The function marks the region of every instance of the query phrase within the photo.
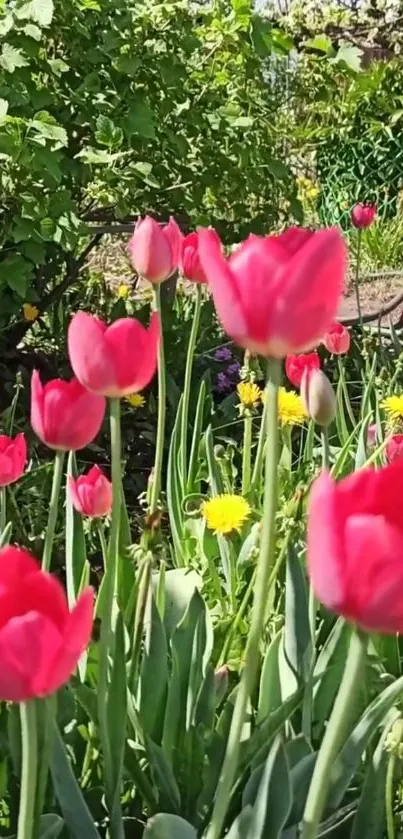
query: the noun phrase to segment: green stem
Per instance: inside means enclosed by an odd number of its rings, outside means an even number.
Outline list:
[[[105,537],[104,528],[102,520],[99,517],[97,520],[97,528],[101,549],[103,561],[104,574],[106,573],[107,567],[107,560],[108,554],[107,545]]]
[[[38,829],[39,821],[43,811],[45,800],[49,772],[50,758],[53,741],[54,725],[57,703],[57,695],[53,694],[47,698],[36,700],[37,721],[41,739],[39,741],[41,758],[38,767],[37,787],[35,805],[35,836]]]
[[[4,532],[6,526],[7,520],[7,504],[6,487],[2,486],[0,489],[0,535],[2,536]]]
[[[266,437],[267,417],[268,408],[267,393],[266,391],[266,400],[263,407],[257,447],[250,489],[251,491],[251,496],[254,497],[256,493],[260,480],[261,482],[264,454],[264,450]]]
[[[196,284],[196,295],[192,326],[189,339],[186,362],[184,384],[182,407],[181,428],[180,470],[182,478],[182,486],[186,488],[188,471],[187,448],[188,424],[189,405],[190,397],[193,362],[199,328],[202,296],[202,284]]]
[[[56,451],[54,463],[53,478],[46,533],[42,559],[42,570],[46,571],[50,570],[53,543],[58,513],[58,508],[59,498],[63,474],[65,455],[65,451]]]
[[[144,628],[144,618],[150,589],[152,565],[152,559],[148,557],[140,571],[140,578],[138,590],[135,614],[133,632],[132,652],[129,672],[128,687],[134,697],[137,693],[135,681],[137,674]]]
[[[246,408],[244,419],[243,455],[242,468],[242,494],[245,495],[249,492],[251,483],[251,457],[252,435],[252,416],[249,410]]]
[[[113,640],[112,619],[115,598],[117,578],[117,566],[119,551],[119,538],[121,503],[121,441],[120,418],[120,399],[110,399],[110,430],[111,436],[112,486],[113,494],[111,523],[107,556],[107,565],[102,616],[99,656],[99,666],[98,689],[97,694],[99,727],[104,759],[105,784],[108,807],[111,813],[114,804],[112,797],[114,793],[113,784],[113,772],[111,746],[109,736],[107,714],[108,676],[108,662]]]
[[[387,768],[385,788],[385,800],[386,822],[386,829],[387,839],[395,839],[395,829],[394,806],[394,777],[396,758],[392,751],[390,755]]]
[[[18,821],[17,839],[32,839],[34,827],[34,821],[38,759],[36,713],[35,699],[31,701],[20,703],[21,732],[22,744],[22,768],[20,798]]]
[[[164,449],[166,405],[166,379],[164,349],[164,342],[162,328],[161,289],[160,284],[154,285],[154,305],[155,311],[159,314],[161,326],[161,333],[158,354],[158,416],[156,446],[154,467],[150,495],[150,514],[157,512],[161,486],[162,465]]]
[[[363,327],[362,315],[360,297],[359,283],[360,271],[361,250],[362,238],[362,230],[358,228],[357,235],[357,251],[356,264],[355,279],[354,281],[358,315],[361,328]]]
[[[330,455],[329,438],[328,427],[322,427],[321,431],[322,445],[322,466],[323,470],[329,470],[330,466]]]
[[[304,811],[301,835],[301,839],[316,839],[326,803],[332,767],[348,732],[351,717],[354,712],[354,700],[362,685],[362,678],[365,665],[368,637],[353,629],[348,654],[342,680],[316,761]]]
[[[256,682],[260,657],[260,645],[265,619],[271,573],[275,563],[275,537],[276,533],[275,522],[277,502],[278,432],[278,389],[281,376],[281,361],[271,360],[269,364],[269,376],[267,388],[267,435],[265,485],[260,552],[256,572],[255,592],[251,620],[251,624],[245,651],[245,664],[238,689],[227,746],[211,821],[205,839],[219,839],[224,823],[238,764],[242,732],[248,704]]]

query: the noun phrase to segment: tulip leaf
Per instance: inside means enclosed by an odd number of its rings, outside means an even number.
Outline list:
[[[387,768],[390,755],[385,747],[387,737],[394,723],[399,717],[399,712],[392,709],[376,748],[373,754],[369,768],[366,774],[357,811],[354,820],[350,839],[383,839],[385,826],[385,788]]]
[[[329,716],[343,674],[351,631],[350,626],[340,617],[335,623],[318,657],[314,671],[315,684],[313,693],[314,697],[313,706],[313,720],[319,734]]]
[[[100,839],[100,835],[95,826],[93,819],[81,792],[71,767],[58,726],[54,723],[54,731],[51,764],[51,773],[54,791],[68,829],[74,839]]]
[[[77,469],[75,452],[71,451],[68,458],[67,469],[66,498],[66,580],[68,600],[70,608],[74,605],[79,594],[81,582],[85,567],[88,563],[86,557],[86,548],[82,515],[76,511],[72,503],[68,487],[69,477],[77,478]]]
[[[170,444],[168,458],[166,490],[167,496],[167,505],[174,550],[175,565],[185,565],[185,560],[183,551],[184,527],[182,508],[182,495],[180,485],[179,464],[180,460],[179,455],[181,432],[182,402],[182,397],[180,398]]]
[[[122,616],[119,611],[116,623],[115,634],[115,642],[113,658],[113,665],[107,699],[107,720],[110,755],[110,766],[105,766],[105,777],[110,780],[110,788],[106,790],[110,813],[111,825],[118,825],[122,819],[120,797],[126,734],[127,698],[124,624]],[[105,763],[108,759],[104,755]]]
[[[6,525],[3,531],[0,536],[0,549],[8,545],[9,545],[11,539],[12,529],[12,523],[10,520]]]
[[[145,633],[144,652],[141,665],[138,690],[138,712],[143,730],[156,742],[160,742],[162,733],[161,726],[168,682],[167,649],[167,642],[164,628],[153,596],[149,600],[149,614],[145,621]]]
[[[199,491],[199,488],[196,482],[197,472],[199,464],[199,450],[201,438],[205,406],[206,392],[206,381],[203,379],[200,386],[196,408],[190,454],[186,490],[187,494]]]
[[[135,572],[134,565],[127,554],[132,541],[131,537],[130,522],[124,496],[123,482],[121,480],[121,503],[119,533],[119,556],[117,566],[118,590],[118,599],[121,610],[124,614],[129,601],[135,580]]]
[[[335,810],[340,804],[352,778],[357,770],[362,755],[382,721],[397,699],[403,688],[403,677],[400,677],[375,698],[367,708],[358,723],[354,728],[334,763],[331,772],[329,791],[329,806]]]
[[[212,429],[210,424],[205,434],[205,441],[211,496],[214,497],[224,492],[224,487],[220,473],[217,467],[217,463],[214,451],[214,442]],[[227,593],[231,591],[232,564],[231,555],[232,545],[222,535],[218,534],[216,536]]]
[[[279,735],[273,743],[266,761],[260,782],[253,805],[253,812],[245,839],[264,839],[269,836],[273,839],[280,839],[282,830],[287,820],[292,805],[290,778],[287,760],[284,748]]]
[[[197,839],[197,833],[193,826],[179,816],[167,813],[160,813],[150,818],[143,834],[143,839]]]
[[[306,581],[301,561],[293,546],[289,544],[287,553],[286,568],[285,601],[285,621],[283,643],[283,655],[279,654],[280,679],[283,699],[291,695],[296,689],[301,681],[307,682],[309,674],[312,655],[312,645],[308,609],[308,601]]]
[[[64,827],[64,820],[58,815],[54,813],[47,813],[49,814],[44,814],[40,817],[38,829],[38,839],[57,839]]]
[[[226,839],[244,839],[250,826],[253,815],[253,809],[251,805],[248,805],[243,808],[233,823],[229,831],[226,835]]]
[[[268,647],[263,663],[260,680],[259,697],[256,721],[258,724],[265,720],[271,712],[277,709],[281,704],[281,687],[279,671],[279,650],[283,632],[281,630],[273,639]]]

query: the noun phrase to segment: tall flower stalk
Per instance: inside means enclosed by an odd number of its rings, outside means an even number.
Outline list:
[[[35,699],[20,703],[21,735],[22,745],[22,766],[20,800],[18,820],[17,839],[33,839],[34,822],[38,760],[37,727]]]
[[[188,473],[188,453],[187,449],[189,404],[190,398],[192,373],[194,356],[199,328],[200,320],[202,297],[202,284],[196,284],[196,293],[192,324],[188,345],[185,372],[182,406],[181,438],[180,459],[180,469],[183,487],[186,488]]]
[[[259,650],[269,594],[269,585],[271,573],[275,562],[275,519],[277,507],[278,426],[277,406],[278,402],[278,389],[281,377],[281,362],[273,359],[269,363],[269,372],[267,388],[267,434],[265,488],[262,523],[261,545],[256,574],[255,593],[250,628],[245,653],[245,664],[238,689],[223,766],[218,786],[211,822],[206,835],[206,839],[219,839],[224,823],[238,764],[242,730],[245,720],[247,707],[255,685],[259,664],[260,654]]]
[[[42,559],[42,568],[45,572],[50,570],[53,543],[58,513],[58,508],[61,485],[63,476],[63,472],[65,457],[65,452],[58,450],[55,455],[51,495],[49,506],[48,520],[47,524],[43,554]]]
[[[158,284],[154,286],[154,310],[159,316],[161,327],[161,331],[158,349],[158,415],[156,445],[154,466],[150,494],[150,514],[157,512],[160,497],[162,469],[164,448],[166,410],[166,378],[165,363],[164,342],[162,326],[161,293],[161,286]]]
[[[361,328],[363,325],[359,285],[360,275],[361,250],[362,242],[362,229],[357,229],[357,245],[356,262],[355,275],[354,282],[358,317]]]

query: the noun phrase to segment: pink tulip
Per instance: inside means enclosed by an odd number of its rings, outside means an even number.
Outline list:
[[[353,208],[351,212],[351,219],[354,226],[359,229],[363,229],[369,227],[373,222],[375,218],[377,209],[376,205],[368,202],[369,203],[357,203]]]
[[[108,515],[110,513],[112,505],[112,485],[98,466],[94,465],[88,472],[88,473],[77,478],[70,476],[68,480],[68,487],[72,502],[74,507],[81,515],[96,518]]]
[[[128,246],[131,262],[137,273],[153,283],[158,284],[166,280],[178,267],[182,235],[176,221],[171,217],[169,223],[165,225],[160,225],[150,215],[138,221]]]
[[[397,460],[403,458],[403,434],[395,434],[389,438],[386,444],[385,449],[386,459],[388,463],[392,463]]]
[[[21,702],[37,697],[44,697],[56,691],[69,679],[91,639],[93,609],[93,593],[91,588],[85,589],[70,613],[63,587],[58,580],[40,569],[37,563],[29,553],[16,547],[7,547],[0,550],[0,700],[5,701]]]
[[[98,434],[105,414],[106,401],[103,397],[90,393],[74,378],[69,381],[58,379],[51,380],[44,387],[40,381],[39,372],[34,370],[31,381],[31,422],[33,429],[42,442],[51,448],[58,450],[77,450],[88,446]]]
[[[325,334],[323,338],[323,344],[329,352],[338,355],[347,353],[350,347],[350,332],[340,323],[335,321],[331,325],[329,329]]]
[[[13,439],[5,435],[0,435],[0,487],[4,487],[17,481],[23,474],[27,456],[27,449],[24,433],[20,433]]]
[[[328,473],[323,472],[315,482],[311,491],[308,509],[308,569],[316,597],[329,609],[368,631],[394,634],[403,632],[403,524],[400,500],[403,495],[403,458],[377,471],[365,469],[335,483]]]
[[[220,239],[214,230],[199,229],[199,253],[201,264],[212,292],[218,316],[226,332],[241,346],[261,355],[279,358],[311,349],[318,343],[334,319],[342,292],[347,259],[345,243],[336,228],[314,232],[299,228],[291,228],[279,236],[261,237],[252,235],[227,259],[223,256]]]
[[[207,279],[201,266],[198,251],[198,232],[192,232],[182,239],[181,251],[179,263],[180,270],[183,276],[189,280],[196,283],[207,283]]]
[[[295,387],[300,388],[302,377],[305,369],[320,369],[320,359],[317,353],[314,352],[309,354],[292,355],[288,355],[286,359],[285,366],[286,375],[289,380]]]
[[[71,364],[74,372],[81,384],[91,392],[110,397],[122,397],[144,389],[150,382],[156,372],[158,347],[160,336],[159,318],[157,314],[152,315],[148,330],[134,318],[125,318],[117,320],[110,326],[95,316],[79,311],[71,320],[68,331],[68,349]]]

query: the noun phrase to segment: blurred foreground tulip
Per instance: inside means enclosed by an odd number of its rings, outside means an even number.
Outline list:
[[[16,482],[23,474],[27,456],[27,448],[24,434],[20,433],[14,439],[5,435],[0,435],[0,488]]]
[[[192,232],[182,239],[181,250],[179,264],[179,268],[182,275],[187,279],[196,283],[207,283],[207,278],[201,266],[198,251],[198,232]]]
[[[369,203],[357,203],[353,208],[351,212],[351,219],[354,226],[358,229],[363,229],[369,227],[375,219],[377,209],[376,205],[368,202]]]
[[[110,513],[112,505],[112,485],[98,466],[94,465],[87,473],[76,478],[70,476],[68,480],[68,487],[73,505],[78,512],[82,515],[94,518],[102,517]]]
[[[395,434],[389,438],[386,444],[385,449],[386,458],[389,464],[395,461],[403,458],[403,434]]]
[[[292,355],[287,356],[285,364],[285,369],[287,377],[294,386],[298,388],[300,387],[303,374],[305,369],[320,369],[320,359],[317,353],[313,352],[308,354]]]
[[[336,414],[336,397],[332,386],[329,380],[322,370],[305,368],[301,382],[301,399],[307,414],[317,424],[325,427],[332,422]]]
[[[160,225],[151,216],[147,216],[138,221],[128,246],[130,258],[135,271],[141,276],[153,283],[157,284],[166,280],[178,267],[182,237],[181,232],[175,220],[171,217],[169,223],[165,225]]]
[[[81,594],[73,610],[69,611],[63,587],[57,579],[42,571],[31,555],[23,550],[13,547],[0,549],[0,700],[19,702],[51,694],[63,685],[73,673],[82,654],[88,645],[91,637],[93,609],[93,592],[89,587]]]
[[[341,323],[334,321],[331,325],[329,329],[325,334],[323,338],[323,343],[328,352],[339,355],[347,353],[350,347],[350,333]]]
[[[340,232],[334,228],[314,232],[300,228],[291,228],[278,236],[260,237],[252,235],[235,250],[227,260],[223,254],[220,239],[214,230],[199,229],[199,253],[201,264],[212,292],[218,316],[225,330],[238,344],[254,353],[278,358],[311,349],[320,341],[335,317],[342,291],[347,260],[346,248]]]
[[[316,597],[329,609],[368,631],[394,634],[403,632],[403,522],[400,500],[403,494],[403,459],[377,471],[364,469],[336,483],[327,472],[323,472],[313,485],[308,506],[308,569]]]
[[[88,392],[75,377],[68,381],[54,379],[42,386],[38,370],[32,373],[31,386],[31,424],[33,429],[42,442],[51,448],[62,451],[77,450],[88,446],[98,434],[105,414],[106,402],[104,398]]]
[[[68,348],[70,360],[74,373],[83,386],[93,393],[111,397],[122,397],[141,390],[149,384],[156,371],[158,346],[160,335],[159,316],[153,313],[148,330],[134,318],[119,319],[109,326],[97,317],[79,311],[72,319],[68,331]]]

